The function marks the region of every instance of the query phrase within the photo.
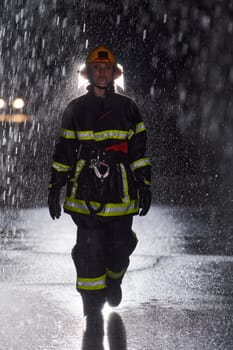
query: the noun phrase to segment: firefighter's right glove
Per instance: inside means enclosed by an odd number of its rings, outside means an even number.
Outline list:
[[[48,204],[50,216],[51,216],[53,220],[56,218],[57,218],[58,220],[61,215],[60,195],[60,190],[51,190],[53,189],[49,190],[48,200]]]
[[[151,192],[150,187],[145,185],[142,185],[138,187],[139,199],[139,206],[140,210],[139,212],[139,216],[145,216],[148,212],[150,208],[151,204]]]

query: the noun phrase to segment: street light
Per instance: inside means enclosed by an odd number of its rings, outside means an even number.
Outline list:
[[[0,98],[0,109],[1,109],[5,108],[6,104],[5,100],[2,98]]]
[[[27,114],[24,110],[25,108],[25,102],[23,98],[18,97],[13,99],[13,101],[9,104],[2,98],[0,98],[0,123],[4,122],[17,123],[22,123],[27,121],[32,120],[32,116]]]
[[[13,100],[12,105],[14,109],[22,109],[24,107],[25,103],[23,99],[21,98],[17,98]]]

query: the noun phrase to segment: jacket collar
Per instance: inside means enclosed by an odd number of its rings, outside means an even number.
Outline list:
[[[106,97],[107,97],[115,93],[115,89],[113,84],[111,84],[106,90]],[[94,94],[94,88],[92,84],[91,84],[87,86],[88,94],[96,96]]]

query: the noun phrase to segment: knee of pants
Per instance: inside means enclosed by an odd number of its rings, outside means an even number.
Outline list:
[[[108,253],[107,265],[106,267],[115,273],[118,273],[123,270],[126,270],[129,264],[129,256],[127,246],[125,245],[125,241],[121,241],[123,242],[118,242],[117,246],[114,246],[116,247],[110,249]]]
[[[134,231],[131,231],[130,236],[129,234],[128,245],[128,249],[129,255],[131,255],[135,249],[137,245],[138,241],[136,234]]]
[[[108,252],[108,258],[107,267],[113,270],[114,271],[119,271],[127,268],[129,264],[129,258],[132,253],[134,250],[137,244],[137,240],[136,235],[130,232],[130,234],[123,239],[117,240],[114,243],[111,247]]]
[[[132,232],[131,231],[129,235],[124,238],[126,239],[116,240],[114,243],[113,248],[116,256],[117,256],[120,258],[128,260],[129,257],[135,249],[138,241],[136,235]]]
[[[73,247],[71,255],[75,265],[77,273],[81,276],[85,276],[89,277],[91,275],[95,276],[94,275],[102,272],[104,268],[104,260],[105,258],[103,248],[100,246],[92,244],[77,244]]]

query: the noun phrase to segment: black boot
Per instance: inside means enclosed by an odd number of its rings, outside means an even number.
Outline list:
[[[107,279],[106,297],[107,301],[110,306],[115,307],[119,305],[122,299],[121,280],[114,280],[110,278]]]
[[[100,314],[104,305],[105,301],[105,290],[99,290],[95,291],[82,291],[81,293],[83,304],[83,310],[84,316],[88,316],[94,314]]]
[[[105,292],[101,290],[102,291],[82,291],[81,294],[83,302],[83,310],[85,318],[84,332],[83,335],[82,350],[104,350],[103,346],[104,326],[104,322],[102,314],[102,309],[104,305],[105,299]]]

